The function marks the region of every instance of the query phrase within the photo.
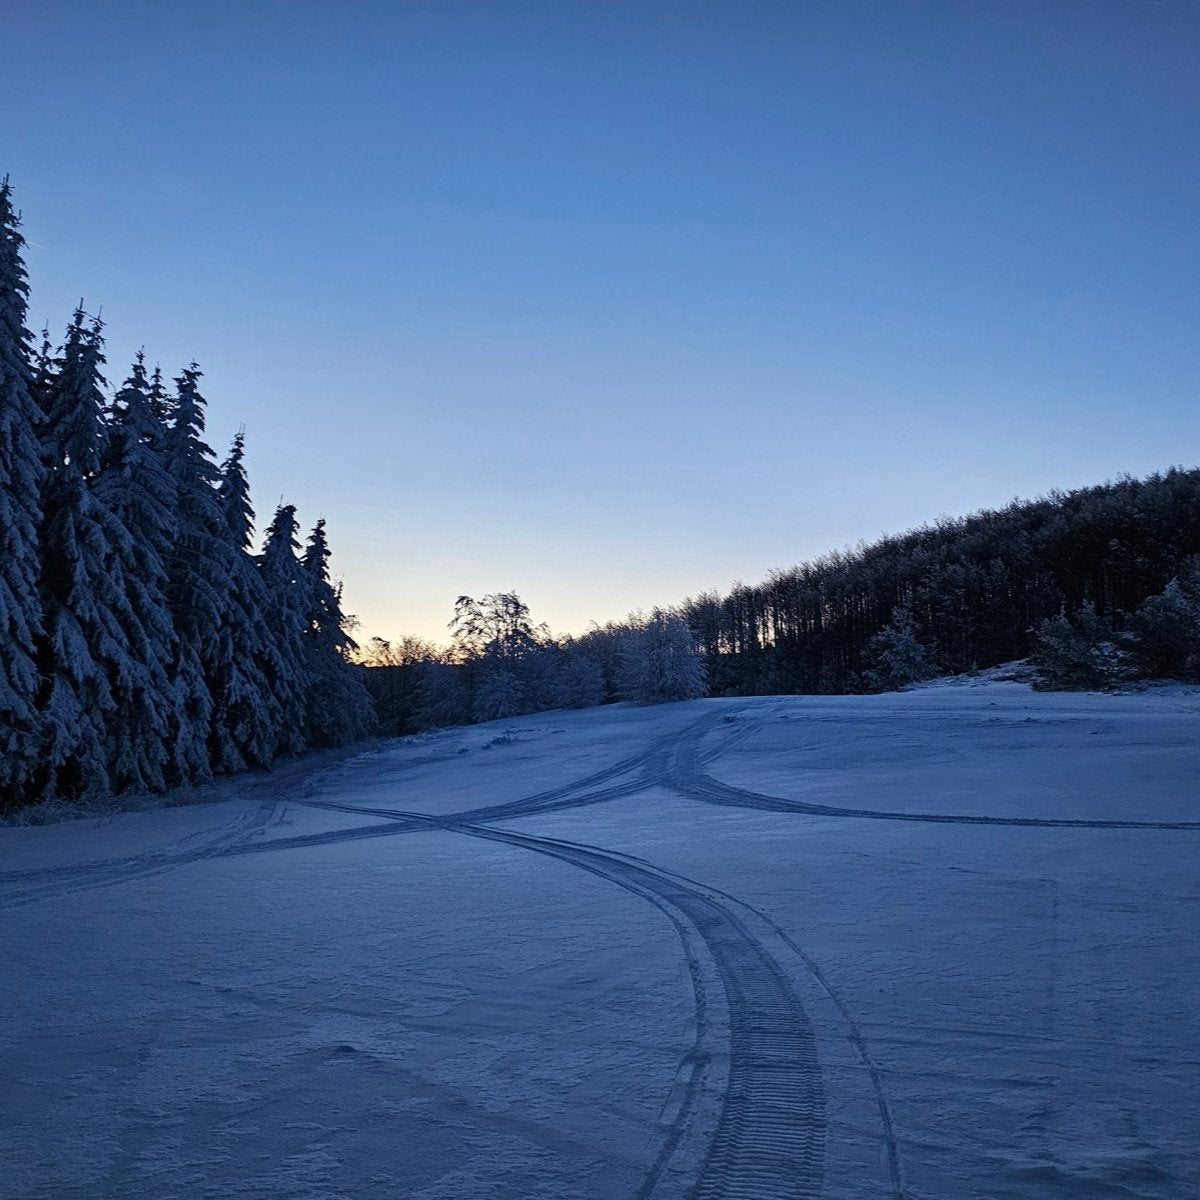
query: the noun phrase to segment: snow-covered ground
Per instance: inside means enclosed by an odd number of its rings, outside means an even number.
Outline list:
[[[224,803],[0,832],[0,1195],[6,1200],[208,1197],[381,1198],[550,1197],[1117,1198],[1200,1197],[1200,693],[1170,688],[1123,696],[1033,694],[1020,684],[987,682],[866,698],[764,698],[549,714],[384,744],[299,785]]]

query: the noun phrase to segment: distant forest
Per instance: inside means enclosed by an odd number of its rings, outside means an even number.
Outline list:
[[[529,610],[514,592],[458,601],[448,650],[411,637],[394,644],[378,639],[367,649],[368,683],[386,731],[400,733],[561,707],[579,707],[625,699],[646,702],[699,695],[838,694],[890,690],[946,673],[963,673],[1030,656],[1050,687],[1106,687],[1143,677],[1200,678],[1200,471],[1174,469],[1142,480],[1125,479],[937,523],[774,573],[763,583],[687,599],[675,609],[635,616],[559,640],[531,621]]]
[[[764,582],[688,599],[680,608],[706,659],[711,694],[850,693],[901,685],[914,673],[961,673],[1043,653],[1044,636],[1063,626],[1098,644],[1114,633],[1124,661],[1113,669],[1130,675],[1186,672],[1186,653],[1139,664],[1137,642],[1147,640],[1137,610],[1176,580],[1176,592],[1186,592],[1200,548],[1200,471],[1175,469],[1140,480],[1129,478],[950,519],[773,573]]]
[[[115,394],[106,392],[103,323],[77,308],[58,347],[44,334],[37,350],[26,327],[28,288],[19,222],[6,178],[0,184],[0,811],[36,802],[95,801],[122,792],[157,792],[254,767],[314,746],[339,745],[361,737],[375,725],[361,670],[347,660],[352,647],[337,585],[330,581],[325,523],[318,520],[302,552],[293,506],[278,506],[260,552],[252,550],[254,520],[240,434],[219,466],[204,440],[206,403],[195,362],[169,384],[138,355]]]

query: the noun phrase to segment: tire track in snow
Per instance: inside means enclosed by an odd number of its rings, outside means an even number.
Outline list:
[[[1151,821],[1021,817],[964,814],[922,813],[831,806],[767,795],[724,783],[705,771],[702,765],[713,756],[701,753],[700,742],[707,731],[694,726],[687,729],[679,740],[667,781],[673,790],[687,798],[718,805],[815,816],[965,825],[1053,828],[1166,830],[1200,830],[1200,821]]]
[[[288,801],[338,811],[363,811],[330,802],[284,797],[271,797],[198,845],[186,845],[201,835],[192,835],[155,851],[123,858],[60,866],[17,870],[0,874],[0,911],[58,895],[117,884],[206,859],[278,849],[284,850],[397,833],[400,829],[367,827],[260,842],[249,841],[281,813],[281,806]],[[655,742],[650,747],[572,782],[513,801],[458,814],[464,820],[498,819],[609,801],[636,793],[650,784],[631,781],[591,792],[586,791],[656,761],[665,769],[667,757],[679,734],[673,733]],[[303,791],[314,791],[323,777],[344,764],[339,763],[305,780]],[[710,721],[708,714],[697,723]]]
[[[516,846],[571,863],[655,904],[671,920],[681,938],[694,980],[699,978],[692,944],[699,938],[713,962],[725,994],[730,1032],[729,1076],[715,1128],[697,1180],[687,1194],[700,1200],[738,1197],[747,1200],[807,1200],[821,1195],[826,1134],[825,1097],[813,1028],[797,992],[783,968],[745,924],[725,895],[639,860],[587,845],[393,810],[356,809],[361,812]],[[685,1099],[659,1155],[637,1195],[650,1198],[687,1130],[701,1084],[701,1073],[693,1068]],[[705,1000],[697,993],[698,1014]]]
[[[58,867],[37,868],[5,873],[0,882],[0,910],[18,907],[41,899],[152,876],[185,863],[218,856],[235,850],[268,826],[278,810],[278,800],[265,799],[248,809],[230,824],[206,836],[202,833],[192,834],[160,850],[123,858]],[[6,887],[11,881],[19,885],[13,888]]]
[[[252,840],[282,816],[285,802],[290,798],[279,793],[298,778],[301,795],[312,793],[326,776],[345,765],[345,753],[335,763],[314,769],[312,763],[299,760],[280,765],[274,774],[253,779],[250,788],[268,792],[256,803],[248,803],[231,822],[214,830],[200,830],[157,849],[126,857],[58,866],[22,869],[0,873],[0,911],[52,897],[149,877],[188,863],[244,852],[246,846],[263,845]],[[374,752],[359,750],[353,757],[364,757]]]
[[[658,1189],[681,1145],[697,1139],[696,1107],[714,1056],[702,1046],[711,1033],[698,945],[702,943],[720,981],[729,1011],[730,1065],[728,1085],[698,1182],[687,1194],[699,1200],[721,1197],[806,1197],[820,1195],[826,1134],[823,1091],[814,1033],[797,992],[779,962],[736,914],[737,905],[764,923],[791,950],[832,999],[850,1031],[850,1041],[870,1073],[882,1122],[895,1199],[903,1200],[898,1151],[878,1069],[851,1014],[809,957],[765,914],[733,896],[617,851],[478,826],[472,820],[519,816],[601,802],[673,782],[678,748],[698,743],[727,714],[710,714],[640,753],[569,784],[512,802],[444,816],[363,807],[318,800],[300,801],[313,807],[386,818],[384,823],[254,843],[239,839],[228,845],[205,845],[153,866],[154,870],[202,860],[317,846],[432,829],[443,829],[516,845],[573,863],[656,905],[671,921],[684,947],[697,1003],[697,1030],[684,1092],[662,1148],[637,1195],[644,1200]],[[733,732],[703,757],[706,762],[754,731],[757,722]],[[644,768],[634,779],[592,792],[583,789]],[[130,875],[103,880],[84,880],[64,891],[119,882]]]

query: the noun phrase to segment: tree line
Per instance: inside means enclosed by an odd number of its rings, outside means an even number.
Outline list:
[[[852,693],[897,687],[927,675],[965,672],[1043,653],[1047,634],[1116,642],[1125,652],[1121,665],[1128,674],[1180,674],[1188,654],[1150,650],[1150,619],[1143,607],[1152,596],[1169,595],[1175,639],[1191,637],[1193,653],[1200,649],[1200,618],[1190,635],[1178,610],[1187,607],[1193,559],[1200,551],[1200,470],[1173,469],[1141,479],[1127,478],[938,522],[770,574],[764,582],[691,597],[679,608],[704,652],[712,694]],[[1146,653],[1135,652],[1131,638],[1146,641]],[[1047,682],[1065,678],[1047,666]]]
[[[156,792],[269,763],[310,747],[345,744],[370,730],[374,718],[341,608],[340,587],[331,580],[324,521],[318,521],[302,549],[294,506],[280,504],[257,554],[242,433],[219,466],[204,439],[206,402],[194,362],[169,385],[140,352],[111,400],[106,394],[103,322],[77,307],[57,348],[45,332],[37,349],[26,326],[29,293],[20,223],[7,177],[0,185],[0,809],[48,799],[89,800],[127,791]]]
[[[1200,678],[1200,470],[1173,469],[1141,479],[1128,478],[938,522],[770,574],[764,582],[690,597],[675,609],[597,627],[579,637],[556,638],[530,622],[528,609],[514,592],[459,600],[450,628],[454,643],[444,650],[420,639],[374,640],[367,654],[369,684],[385,728],[396,734],[559,707],[578,707],[621,700],[648,702],[705,695],[838,694],[891,690],[942,674],[958,674],[1030,657],[1046,687],[1105,687],[1139,678]]]
[[[445,725],[469,724],[561,708],[582,708],[622,700],[649,704],[703,697],[707,692],[705,667],[687,623],[679,613],[659,609],[593,628],[583,635],[554,638],[545,625],[534,625],[527,604],[513,591],[476,598],[459,596],[449,625],[452,641],[447,648],[410,636],[394,643],[375,637],[366,651],[367,680],[384,732],[406,734]]]

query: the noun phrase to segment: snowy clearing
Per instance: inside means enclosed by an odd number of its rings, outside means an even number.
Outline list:
[[[150,1197],[437,1198],[617,1197],[1039,1198],[1192,1198],[1200,1193],[1197,987],[1200,983],[1200,691],[1170,687],[1124,696],[1035,694],[1021,684],[985,682],[872,697],[776,697],[550,713],[386,743],[286,789],[217,804],[0,832],[0,893],[7,969],[0,983],[0,1194],[7,1200]]]

